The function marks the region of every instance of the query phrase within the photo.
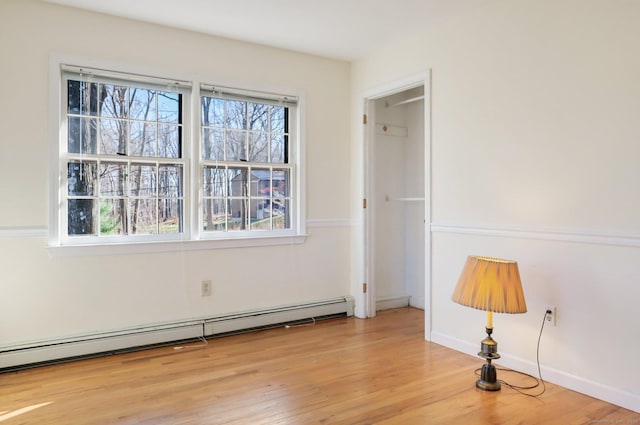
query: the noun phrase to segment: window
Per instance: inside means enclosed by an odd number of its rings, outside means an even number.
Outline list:
[[[57,73],[61,68],[59,131],[60,139],[57,162],[61,185],[52,199],[59,208],[53,212],[53,244],[62,246],[128,244],[137,242],[247,240],[301,235],[303,228],[301,220],[297,126],[297,98],[217,87],[186,81],[178,81],[142,75],[76,67],[59,63]],[[198,131],[190,132],[190,124],[199,125]],[[191,116],[191,110],[198,111],[199,119]]]
[[[290,159],[291,148],[289,143],[294,119],[295,102],[287,98],[257,97],[226,89],[216,89],[203,86],[201,90],[201,154],[203,193],[201,231],[214,237],[223,236],[234,232],[252,234],[269,231],[274,232],[291,230],[292,226],[292,176],[294,172],[293,163]]]
[[[67,69],[63,74],[64,110],[63,167],[66,172],[65,202],[61,203],[67,220],[63,224],[66,242],[95,242],[98,237],[105,241],[147,239],[152,235],[177,235],[184,232],[185,218],[185,174],[183,112],[184,95],[178,87],[162,86],[105,76],[89,71]]]

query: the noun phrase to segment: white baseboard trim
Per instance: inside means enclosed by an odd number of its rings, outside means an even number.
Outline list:
[[[409,305],[412,307],[424,310],[425,308],[425,298],[423,297],[415,297],[411,296],[409,299]]]
[[[410,298],[409,296],[398,296],[394,297],[388,297],[376,299],[376,311],[380,311],[385,310],[397,308],[408,307]]]
[[[350,296],[336,298],[297,304],[180,321],[75,336],[62,338],[16,343],[0,347],[0,371],[13,370],[34,365],[59,361],[66,359],[107,354],[160,344],[168,344],[175,341],[187,340],[203,337],[207,337],[301,321],[308,319],[344,314],[352,317],[354,313],[354,299]]]
[[[549,367],[541,365],[542,378],[546,381],[604,401],[640,413],[640,395],[632,393],[602,384]],[[431,331],[431,342],[468,354],[475,357],[480,347],[480,342],[475,344],[435,331]],[[501,359],[495,363],[519,371],[538,376],[537,364],[512,355],[501,353]],[[479,367],[484,360],[478,358]]]

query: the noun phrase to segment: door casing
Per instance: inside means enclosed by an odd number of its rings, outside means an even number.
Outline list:
[[[374,317],[376,313],[376,286],[374,268],[374,254],[375,234],[374,230],[375,214],[373,206],[374,181],[375,129],[375,100],[421,86],[424,86],[424,181],[425,259],[425,283],[425,339],[430,341],[432,324],[431,285],[431,178],[431,109],[430,105],[431,91],[431,71],[429,70],[374,88],[363,95],[363,110],[366,117],[366,123],[363,122],[364,149],[363,156],[364,161],[363,172],[363,192],[368,204],[363,210],[363,260],[362,264],[364,281],[368,284],[364,296],[365,304],[364,312],[366,317]]]

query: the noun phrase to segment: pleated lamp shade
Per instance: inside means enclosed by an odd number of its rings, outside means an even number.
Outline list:
[[[472,308],[499,313],[523,313],[527,312],[517,261],[478,256],[469,256],[466,262],[452,297],[455,302]]]

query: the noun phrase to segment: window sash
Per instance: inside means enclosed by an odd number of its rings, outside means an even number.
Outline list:
[[[166,88],[190,90],[192,86],[192,82],[175,79],[171,79],[134,73],[120,72],[91,67],[86,67],[67,64],[61,64],[61,68],[63,77],[76,76],[84,81],[88,81],[94,78],[98,78],[107,82],[119,84],[129,84],[133,83],[148,88]]]
[[[62,245],[71,245],[181,240],[189,236],[189,165],[185,114],[190,98],[190,84],[140,75],[82,69],[77,73],[63,65],[61,98],[60,183],[60,205],[59,238]],[[113,87],[120,86],[127,87],[126,113],[98,113],[103,111],[97,108],[100,84]],[[96,170],[93,192],[89,194],[76,194],[69,191],[70,166],[75,163],[93,164]],[[96,109],[86,108],[72,109],[70,104],[69,81],[79,81],[85,84],[96,83]],[[126,171],[122,178],[126,187],[123,192],[115,195],[102,193],[100,171],[105,165],[120,166]],[[85,152],[82,147],[72,149],[69,123],[86,121],[86,131],[89,125],[94,125],[95,141],[89,141],[96,146]],[[103,123],[119,123],[117,128],[126,133],[126,153],[114,149],[103,151],[102,147]],[[149,120],[149,115],[135,116],[132,106],[135,99],[128,98],[140,90],[153,91],[153,108],[146,98],[146,109],[155,108],[153,117]],[[152,193],[147,190],[134,190],[132,183],[137,177],[133,173],[145,171],[145,179],[154,180]],[[163,118],[159,93],[168,93],[170,103],[179,102],[175,111],[173,105]],[[162,193],[160,186],[172,179],[180,185],[173,194]],[[71,228],[71,222],[78,219],[78,214],[88,221],[87,225]],[[139,137],[133,135],[134,127],[143,128]],[[71,213],[69,209],[76,202],[80,208]],[[145,153],[144,145],[153,145],[150,152]],[[164,143],[160,143],[160,131],[170,131],[162,136]],[[137,152],[133,148],[136,142],[142,146]],[[122,134],[113,137],[122,143]],[[110,226],[105,227],[105,220],[111,220]],[[148,131],[151,137],[141,137]]]
[[[296,96],[250,90],[200,83],[200,96],[215,97],[227,100],[234,100],[280,106],[294,107],[298,105],[298,97]]]
[[[199,195],[201,207],[198,216],[198,228],[202,239],[210,239],[236,237],[256,237],[262,234],[296,234],[298,212],[296,163],[293,148],[296,135],[297,97],[253,92],[201,84],[200,91],[200,107],[199,156]],[[267,161],[256,161],[249,158],[250,152],[245,152],[246,158],[240,158],[227,154],[228,132],[242,132],[245,137],[251,137],[252,131],[246,124],[239,128],[229,127],[227,104],[236,101],[246,103],[248,109],[250,104],[266,105],[285,108],[285,114],[282,133],[275,132],[284,138],[284,150],[282,162],[274,162],[269,144]],[[216,196],[210,195],[207,191],[204,173],[207,168],[216,169],[247,169],[247,185],[245,197],[227,193]],[[262,198],[251,192],[256,190],[253,181],[254,177],[251,170],[266,170],[286,170],[288,180],[287,196]],[[204,123],[203,97],[225,100],[223,117],[216,122]],[[224,140],[223,147],[224,152],[206,157],[204,150],[206,132],[219,132]],[[264,133],[271,139],[273,127],[270,118],[268,128]],[[245,138],[245,150],[250,150],[249,140]],[[269,181],[269,189],[274,190],[274,181]],[[240,220],[231,224],[230,220]],[[214,214],[218,221],[213,219]]]

